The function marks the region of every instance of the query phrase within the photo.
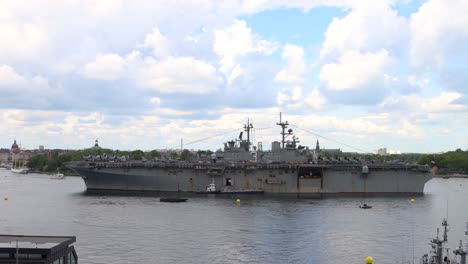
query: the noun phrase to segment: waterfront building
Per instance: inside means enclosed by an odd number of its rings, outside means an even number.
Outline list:
[[[75,236],[35,236],[13,235],[0,235],[0,263],[3,264],[28,263],[45,264],[78,264],[78,257],[73,245],[72,244],[77,241]]]
[[[88,149],[89,150],[102,150],[103,148],[99,146],[98,141],[96,138],[94,146]]]
[[[9,149],[0,149],[0,164],[4,164],[3,165],[10,163],[8,162],[11,162],[11,158],[10,151]]]
[[[379,150],[378,148],[377,154],[383,156],[387,155],[388,154],[387,149],[388,148],[380,148]]]

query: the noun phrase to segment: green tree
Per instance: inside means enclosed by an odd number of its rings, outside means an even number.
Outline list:
[[[143,151],[141,150],[134,150],[136,151],[132,151],[130,155],[130,158],[136,160],[142,160],[142,159],[144,156],[145,155]]]
[[[202,156],[209,156],[214,153],[210,150],[198,150],[197,153],[197,155]]]
[[[468,152],[457,149],[459,150],[447,152],[442,154],[435,154],[425,155],[420,158],[418,162],[420,164],[430,164],[434,160],[436,164],[439,168],[444,168],[452,170],[459,170],[465,172],[463,173],[468,173]]]
[[[184,149],[181,154],[180,157],[181,160],[189,160],[192,156],[191,152],[189,150],[185,149]]]
[[[169,158],[174,159],[179,159],[179,154],[178,156],[177,152],[174,151],[169,154]]]
[[[46,155],[42,154],[33,156],[31,158],[30,157],[27,163],[27,167],[36,170],[41,171],[46,167],[48,163],[48,159]]]
[[[153,150],[148,153],[148,157],[153,158],[160,158],[161,156],[160,152],[157,151],[157,150]]]

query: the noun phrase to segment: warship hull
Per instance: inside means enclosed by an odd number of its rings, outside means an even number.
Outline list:
[[[414,165],[389,165],[323,164],[210,164],[184,163],[168,164],[153,162],[97,162],[80,161],[67,163],[66,166],[81,175],[88,190],[152,191],[159,192],[198,192],[213,182],[217,189],[228,189],[233,190],[254,189],[263,190],[265,194],[371,194],[384,195],[423,194],[425,183],[431,179],[432,175],[426,167]]]

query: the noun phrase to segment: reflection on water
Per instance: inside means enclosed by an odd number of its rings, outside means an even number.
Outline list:
[[[468,219],[468,179],[433,179],[425,185],[426,196],[416,197],[416,204],[411,204],[408,197],[341,197],[321,199],[301,199],[255,196],[240,196],[241,203],[236,205],[234,196],[190,196],[187,203],[160,203],[157,195],[105,195],[85,193],[85,185],[80,177],[68,177],[63,180],[54,180],[39,174],[15,175],[0,169],[0,196],[9,195],[9,200],[0,202],[0,233],[46,235],[77,235],[76,247],[81,263],[290,263],[364,263],[365,256],[372,255],[377,263],[408,263],[414,255],[417,261],[422,254],[429,251],[429,238],[433,237],[448,209],[450,229],[449,235],[450,247],[455,248],[464,236],[465,223]],[[373,208],[369,210],[362,210],[357,207],[364,203],[372,204]]]

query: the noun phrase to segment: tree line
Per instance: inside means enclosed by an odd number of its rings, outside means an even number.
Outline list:
[[[460,149],[440,154],[433,154],[425,155],[419,160],[418,164],[430,164],[433,162],[438,167],[444,169],[448,169],[454,171],[458,171],[463,173],[468,174],[468,151],[464,151]]]
[[[38,154],[28,159],[27,167],[38,172],[48,172],[50,173],[59,171],[62,172],[70,172],[70,170],[64,166],[64,163],[71,161],[78,161],[83,160],[83,157],[94,156],[93,157],[107,155],[107,156],[126,157],[132,160],[150,160],[156,158],[163,158],[178,160],[190,160],[193,155],[189,150],[185,149],[181,152],[172,151],[165,155],[156,150],[145,152],[141,150],[127,151],[123,151],[107,149],[87,149],[89,150],[71,151],[63,152],[59,150],[52,151],[47,154]],[[213,152],[209,151],[199,150],[196,155],[209,155]]]
[[[468,173],[468,151],[464,151],[457,149],[456,151],[452,151],[440,154],[429,154],[411,153],[384,155],[340,152],[341,153],[323,153],[322,156],[335,157],[353,157],[368,161],[383,162],[394,162],[426,165],[435,164],[440,168]],[[112,155],[120,157],[125,156],[132,160],[148,160],[163,157],[161,153],[156,150],[145,152],[141,150],[127,151],[122,151],[106,149],[100,149],[96,150],[87,150],[62,152],[57,150],[47,154],[41,154],[31,157],[28,161],[27,166],[31,169],[41,172],[57,172],[55,171],[65,172],[69,171],[64,165],[65,162],[83,160],[83,156]],[[176,160],[190,160],[193,156],[192,152],[186,149],[181,152],[173,151],[165,154],[164,158]],[[200,150],[194,155],[201,156],[209,156],[214,152],[207,150]]]

